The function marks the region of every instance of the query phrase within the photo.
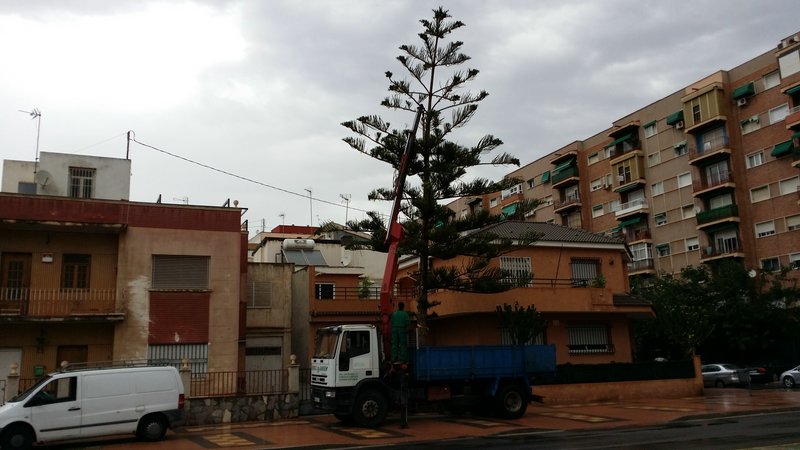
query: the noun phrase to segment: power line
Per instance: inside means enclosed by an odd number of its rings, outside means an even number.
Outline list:
[[[245,181],[282,192],[300,197],[306,199],[310,198],[319,202],[338,207],[343,207],[340,203],[326,200],[314,197],[311,197],[310,193],[303,194],[275,186],[237,174],[187,158],[139,141],[132,136],[131,141],[143,146],[167,155],[205,168],[214,171]],[[366,213],[370,211],[354,207],[348,205],[349,208]]]

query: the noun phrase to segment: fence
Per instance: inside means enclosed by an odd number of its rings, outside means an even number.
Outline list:
[[[256,395],[286,392],[288,373],[286,369],[276,369],[274,370],[242,371],[192,373],[190,392],[192,398],[225,397],[244,395]]]

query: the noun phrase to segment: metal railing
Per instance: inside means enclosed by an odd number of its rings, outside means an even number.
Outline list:
[[[718,150],[728,147],[728,141],[727,137],[722,137],[720,138],[715,138],[708,141],[703,142],[702,146],[691,145],[689,149],[690,153],[690,160],[696,158],[701,157],[706,154],[712,153]]]
[[[641,209],[648,208],[648,203],[643,199],[638,199],[620,205],[619,210],[618,208],[617,213],[624,212],[625,210],[637,208],[635,209]]]
[[[650,258],[634,261],[628,263],[628,268],[629,272],[634,272],[646,270],[652,270],[655,268],[654,263],[654,259]]]
[[[557,210],[561,208],[580,203],[580,197],[577,193],[566,197],[565,199],[555,203],[554,209]]]
[[[78,314],[100,314],[117,312],[115,308],[116,298],[116,289],[47,289],[0,287],[0,315],[27,316],[66,316]]]
[[[728,171],[722,171],[718,173],[711,174],[704,180],[693,180],[693,189],[695,192],[711,188],[720,185],[734,181],[733,178],[733,173]]]
[[[190,392],[193,398],[234,396],[243,394],[254,395],[285,392],[287,388],[288,371],[284,369],[276,369],[272,370],[242,371],[207,372],[203,373],[192,373]]]
[[[697,213],[696,218],[698,224],[703,224],[726,218],[738,216],[738,208],[736,204],[732,204],[721,207],[712,209],[708,211],[704,211]]]
[[[380,287],[342,287],[336,286],[333,291],[330,298],[324,297],[316,297],[317,300],[378,300],[380,296]],[[395,289],[393,296],[398,299],[405,299],[409,300],[417,297],[417,289]]]

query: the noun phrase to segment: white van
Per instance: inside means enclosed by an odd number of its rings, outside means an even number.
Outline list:
[[[116,367],[101,369],[71,369],[67,367],[44,377],[29,389],[13,398],[0,408],[0,447],[4,450],[29,448],[33,443],[131,433],[144,440],[155,441],[163,438],[168,428],[181,425],[184,421],[184,388],[178,372],[173,366],[140,366],[136,367]]]

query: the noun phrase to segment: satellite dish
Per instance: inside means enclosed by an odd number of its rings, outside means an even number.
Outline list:
[[[349,266],[352,262],[352,251],[342,248],[341,262],[342,266]]]
[[[37,185],[44,189],[48,185],[51,180],[52,176],[48,172],[44,170],[39,170],[41,171],[36,172],[34,176],[34,180]]]
[[[748,276],[751,278],[755,278],[757,274],[756,270],[752,269],[748,272]]]

